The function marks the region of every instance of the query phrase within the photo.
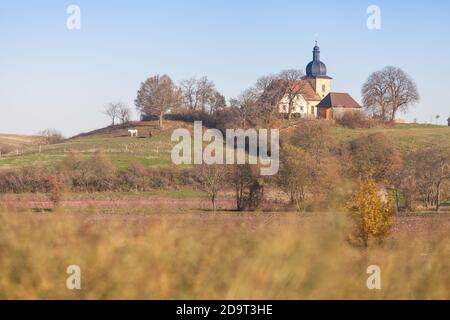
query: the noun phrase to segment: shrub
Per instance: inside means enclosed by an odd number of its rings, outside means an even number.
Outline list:
[[[63,177],[62,177],[58,175],[52,175],[47,178],[49,187],[48,190],[49,194],[49,198],[52,202],[54,206],[55,207],[59,207],[63,197],[64,188],[64,184]]]
[[[86,159],[82,159],[76,156],[71,159],[66,161],[65,165],[71,169],[69,173],[71,177],[73,191],[97,192],[108,191],[113,190],[115,184],[116,174],[115,168],[112,163],[109,157],[99,151],[93,157]]]
[[[236,203],[238,211],[254,211],[260,209],[264,196],[265,179],[260,176],[258,166],[246,164],[244,165],[235,165],[230,167],[229,174],[229,181],[231,185],[235,190]]]
[[[344,127],[352,129],[363,128],[370,128],[374,126],[375,124],[374,122],[367,118],[366,114],[361,112],[346,112],[341,117],[336,120],[336,123]]]
[[[378,182],[389,180],[395,175],[393,174],[402,168],[402,161],[400,153],[395,147],[393,143],[382,133],[376,133],[368,136],[361,137],[350,142],[348,146],[349,157],[352,164],[350,169],[351,173],[363,178],[372,178]]]
[[[302,120],[297,126],[294,132],[290,138],[290,143],[295,146],[301,148],[310,153],[315,160],[320,162],[321,159],[333,153],[336,147],[336,142],[334,137],[331,132],[331,124],[327,121],[320,121]]]
[[[146,191],[150,183],[149,182],[149,177],[147,168],[139,162],[133,161],[125,171],[118,173],[118,178],[119,188],[124,191],[131,191],[129,190],[138,191]]]
[[[46,138],[48,144],[57,144],[63,142],[65,139],[62,133],[59,131],[55,129],[46,129],[38,133],[42,136]]]

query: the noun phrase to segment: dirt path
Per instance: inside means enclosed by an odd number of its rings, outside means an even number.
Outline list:
[[[63,201],[61,205],[66,208],[88,208],[93,207],[101,209],[116,209],[139,208],[156,208],[179,209],[208,209],[211,207],[211,203],[206,199],[171,199],[159,197],[144,199],[126,199],[104,200],[94,200],[90,199],[84,200],[73,200]],[[30,200],[26,201],[17,201],[9,200],[3,202],[3,206],[16,209],[49,208],[53,207],[53,204],[49,201]],[[231,199],[217,201],[217,205],[219,209],[229,210],[234,208],[234,201]]]

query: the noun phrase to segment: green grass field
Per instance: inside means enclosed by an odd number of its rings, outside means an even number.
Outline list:
[[[138,129],[144,132],[153,131],[153,137],[149,138],[146,134],[143,138],[134,138],[128,137],[127,129],[118,129],[107,132],[101,131],[67,140],[60,144],[48,146],[41,146],[41,153],[37,144],[24,148],[23,154],[6,156],[0,158],[0,168],[7,168],[49,163],[62,160],[72,151],[77,151],[88,157],[99,151],[107,153],[118,169],[125,169],[133,161],[138,161],[147,166],[171,166],[170,154],[174,144],[170,140],[173,130],[180,127],[189,127],[189,124],[177,122],[168,122],[165,130],[155,130],[156,124],[141,125]],[[414,150],[418,148],[433,145],[437,145],[450,148],[450,127],[412,124],[402,124],[394,128],[360,129],[355,130],[334,126],[332,130],[338,141],[347,142],[358,137],[379,132],[386,134],[399,148],[403,152]]]
[[[24,147],[19,155],[14,154],[0,158],[0,168],[7,168],[49,163],[62,160],[69,154],[74,151],[79,152],[84,156],[88,157],[99,151],[107,153],[118,169],[124,169],[133,161],[138,161],[147,166],[165,166],[170,165],[170,153],[172,148],[172,144],[170,140],[171,134],[170,128],[162,131],[157,131],[151,139],[147,134],[141,138],[135,138],[129,137],[126,129],[117,129],[107,133],[100,132],[69,139],[62,143],[53,145],[41,145],[37,144],[30,146]],[[138,129],[146,132],[150,129],[154,129],[154,126],[143,126]]]

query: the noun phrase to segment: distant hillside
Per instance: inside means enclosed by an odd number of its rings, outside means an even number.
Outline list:
[[[46,163],[62,160],[73,151],[78,152],[86,156],[92,155],[96,152],[101,151],[107,153],[115,165],[120,169],[126,168],[132,161],[137,161],[149,166],[166,166],[171,165],[170,156],[172,148],[171,136],[174,129],[181,128],[190,128],[191,124],[180,122],[166,121],[164,129],[160,129],[157,122],[150,121],[148,122],[133,122],[124,126],[119,125],[103,128],[89,132],[80,134],[64,141],[63,143],[51,145],[43,145],[39,147],[39,143],[27,148],[22,154],[18,155],[14,153],[0,158],[0,169]],[[139,138],[131,137],[127,129],[137,129],[139,132]]]
[[[20,150],[29,148],[37,145],[45,141],[43,137],[37,136],[18,135],[8,134],[0,134],[0,151],[2,155],[13,153],[17,152],[18,148]]]
[[[122,169],[127,167],[131,162],[136,161],[148,166],[171,166],[171,151],[174,145],[171,141],[172,131],[178,128],[192,128],[192,124],[182,122],[166,121],[164,130],[159,129],[157,122],[134,122],[124,127],[120,126],[108,127],[75,136],[59,144],[39,147],[37,137],[10,136],[4,135],[0,136],[0,143],[7,140],[9,146],[27,146],[26,151],[18,156],[14,153],[0,159],[0,169],[43,163],[49,163],[63,159],[72,151],[76,151],[86,156],[90,156],[99,150],[107,153],[117,168]],[[403,153],[419,148],[432,145],[439,145],[450,149],[450,127],[423,125],[403,124],[392,128],[358,129],[354,130],[335,126],[331,129],[339,142],[347,142],[361,136],[373,133],[382,132],[396,144]],[[128,129],[138,129],[140,138],[131,138]]]

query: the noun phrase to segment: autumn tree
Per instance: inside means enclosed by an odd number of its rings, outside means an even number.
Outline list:
[[[159,124],[162,129],[163,126],[163,120],[166,113],[174,111],[181,106],[182,100],[181,90],[176,86],[174,84],[170,77],[166,75],[161,76],[157,75],[148,79],[142,84],[135,101],[135,104],[138,110],[143,116],[150,117],[154,116],[159,118]]]
[[[353,242],[359,243],[366,248],[371,240],[376,240],[377,242],[381,242],[386,239],[389,234],[393,221],[393,213],[392,202],[390,198],[385,202],[384,202],[374,181],[375,180],[369,179],[362,180],[359,190],[355,194],[352,200],[347,203],[347,208],[351,213],[353,220],[354,218],[356,228],[355,233],[349,238]]]
[[[409,107],[419,102],[420,96],[416,84],[410,76],[400,68],[389,66],[370,75],[367,81],[363,86],[361,91],[364,105],[372,116],[379,119],[387,121],[394,121],[398,112],[407,112]]]
[[[48,179],[49,198],[53,204],[53,205],[55,209],[59,207],[63,198],[63,196],[65,189],[65,185],[64,178],[60,175],[55,174],[50,176],[49,175]]]

